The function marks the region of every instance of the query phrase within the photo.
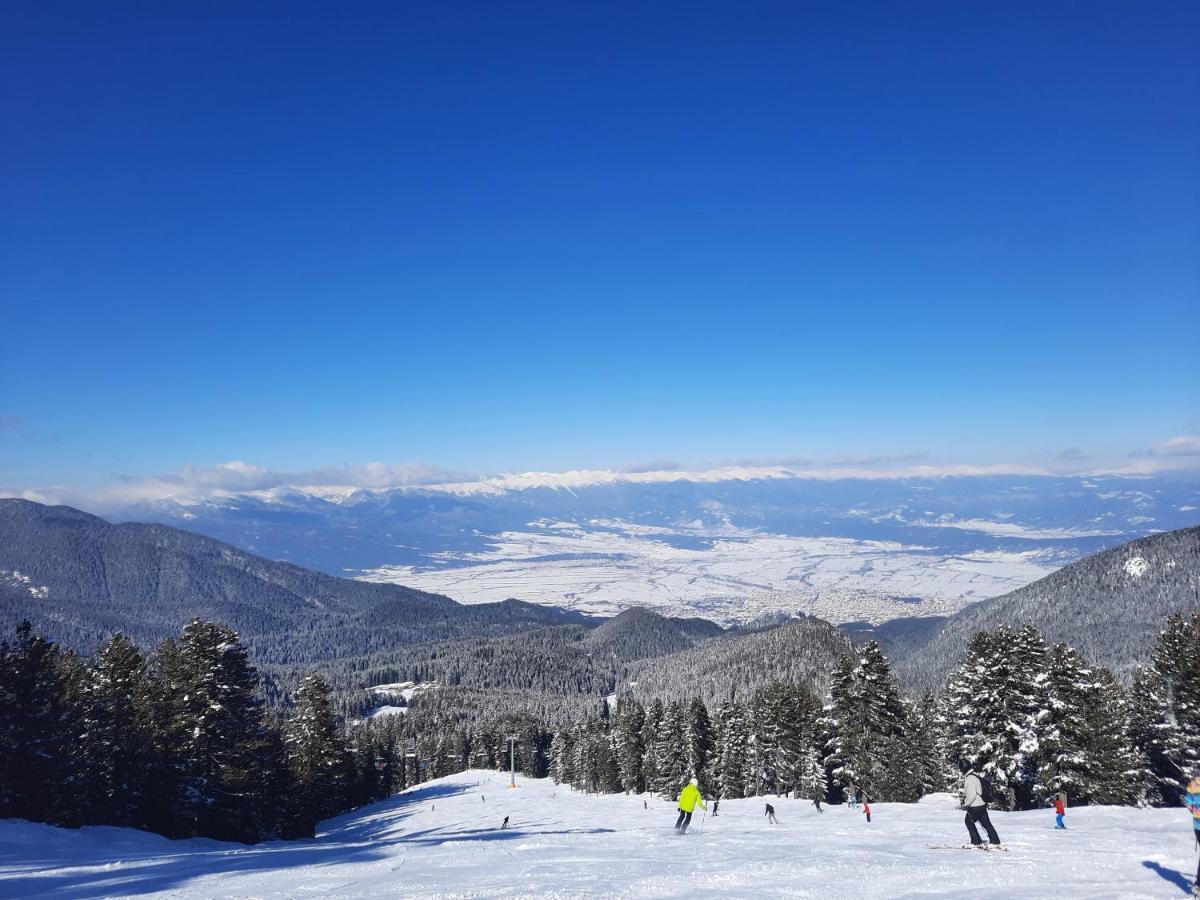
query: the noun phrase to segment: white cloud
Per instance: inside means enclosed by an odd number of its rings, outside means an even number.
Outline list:
[[[1151,455],[1159,456],[1176,457],[1182,456],[1186,457],[1195,456],[1200,456],[1200,435],[1180,435],[1172,438],[1163,444],[1155,447],[1150,450]]]
[[[190,504],[233,494],[297,491],[336,501],[358,490],[376,491],[419,488],[460,495],[495,494],[532,489],[575,490],[602,485],[683,482],[702,483],[761,480],[871,480],[1003,476],[1149,476],[1157,473],[1193,469],[1200,465],[1200,436],[1177,436],[1156,447],[1130,455],[1127,462],[1110,468],[1076,469],[1005,463],[988,465],[922,463],[923,455],[831,457],[819,462],[805,459],[747,460],[732,464],[686,466],[671,460],[632,466],[619,470],[510,473],[479,477],[427,463],[392,464],[380,462],[327,466],[298,471],[274,470],[238,460],[203,466],[188,464],[173,472],[147,476],[119,476],[106,485],[90,488],[74,486],[0,486],[0,496],[15,496],[46,503],[63,503],[98,512],[116,512],[164,499]],[[1075,456],[1073,449],[1063,456]]]

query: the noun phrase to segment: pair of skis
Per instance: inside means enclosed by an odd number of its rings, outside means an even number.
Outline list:
[[[997,845],[983,844],[977,845],[968,844],[964,845],[929,845],[929,849],[934,850],[963,850],[974,851],[981,850],[985,852],[1008,852],[1009,848],[1002,845]]]

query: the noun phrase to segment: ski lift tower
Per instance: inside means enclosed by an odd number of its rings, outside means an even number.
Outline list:
[[[510,735],[506,738],[510,745],[510,782],[509,789],[513,789],[517,787],[515,783],[515,745],[518,740],[517,735]]]

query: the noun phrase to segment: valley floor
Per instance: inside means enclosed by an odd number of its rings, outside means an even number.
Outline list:
[[[316,840],[244,846],[205,840],[171,841],[137,831],[112,828],[61,829],[15,820],[0,821],[0,897],[356,898],[435,897],[765,897],[878,898],[951,896],[1013,900],[1088,898],[1181,898],[1189,894],[1197,860],[1189,815],[1183,810],[1139,810],[1109,807],[1070,809],[1067,832],[1054,831],[1051,812],[998,813],[993,817],[1009,853],[960,850],[966,834],[952,798],[939,794],[912,805],[875,804],[871,823],[846,807],[827,808],[822,815],[806,802],[771,798],[781,823],[766,824],[763,798],[722,801],[718,818],[697,816],[691,832],[681,838],[673,832],[674,803],[642,796],[585,796],[549,782],[518,779],[518,790],[507,789],[508,774],[473,771],[435,781],[323,824]]]

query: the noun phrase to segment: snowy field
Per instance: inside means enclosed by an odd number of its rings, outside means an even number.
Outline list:
[[[1197,860],[1189,815],[1183,810],[1078,809],[1068,811],[1069,831],[1056,832],[1050,812],[999,813],[993,817],[1009,853],[929,849],[929,844],[958,846],[966,838],[961,815],[947,796],[930,797],[918,805],[876,804],[872,822],[842,806],[819,813],[804,801],[774,800],[781,824],[765,824],[762,799],[723,802],[718,818],[696,819],[691,833],[676,837],[672,803],[622,795],[585,796],[545,781],[518,780],[518,790],[507,790],[507,774],[474,771],[432,782],[381,803],[325,823],[316,840],[244,846],[205,840],[172,841],[135,831],[111,828],[59,829],[12,820],[0,822],[0,896],[28,898],[174,897],[178,898],[613,897],[814,897],[829,898],[964,897],[1015,900],[1090,898],[1179,898],[1188,895]],[[499,830],[505,815],[512,817],[509,830]]]
[[[1012,591],[1053,572],[1064,560],[1057,551],[980,550],[951,554],[894,542],[774,535],[728,526],[719,530],[704,527],[664,529],[607,519],[583,525],[566,522],[530,523],[540,530],[501,533],[486,552],[443,554],[443,567],[385,566],[365,572],[361,577],[445,594],[463,603],[494,602],[510,597],[609,617],[631,606],[647,606],[667,616],[702,616],[727,626],[777,611],[815,615],[834,623],[866,620],[877,624],[901,616],[950,615],[972,602]]]

